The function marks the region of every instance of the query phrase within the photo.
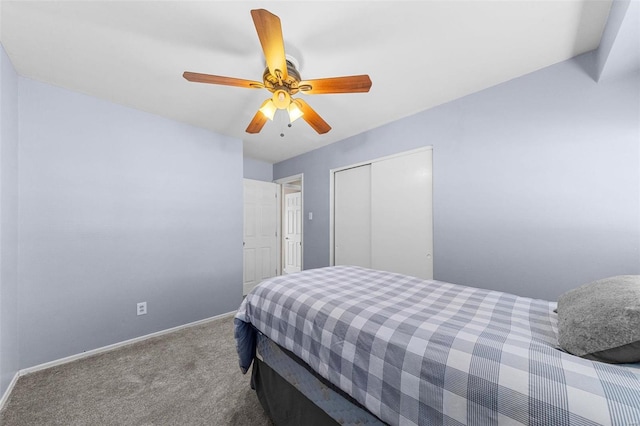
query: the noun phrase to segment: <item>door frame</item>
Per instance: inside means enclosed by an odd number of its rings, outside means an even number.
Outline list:
[[[304,203],[304,173],[298,174],[274,180],[274,182],[280,186],[279,196],[280,200],[277,213],[278,217],[278,229],[279,233],[277,241],[278,247],[278,269],[281,276],[284,272],[284,264],[283,241],[284,237],[283,222],[283,214],[284,192],[286,185],[290,184],[294,182],[300,181],[301,207],[301,233],[300,237],[301,243],[301,266],[300,264],[301,271],[304,270],[304,230],[305,226]]]
[[[380,157],[373,159],[335,168],[329,170],[330,175],[329,202],[330,215],[329,219],[330,233],[330,242],[329,246],[330,250],[329,256],[330,266],[335,266],[334,241],[334,234],[335,230],[334,225],[334,184],[335,186],[334,177],[335,173],[345,170],[370,164],[381,161],[429,150],[433,152],[433,146],[427,146],[396,153],[386,156]],[[433,172],[433,155],[432,157],[432,174]],[[432,201],[432,207],[433,205],[433,199]]]

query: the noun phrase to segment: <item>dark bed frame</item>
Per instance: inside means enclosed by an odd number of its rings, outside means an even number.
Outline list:
[[[258,357],[254,357],[251,376],[251,386],[256,392],[259,400],[265,412],[276,426],[330,426],[344,424],[329,415],[284,378]],[[291,359],[304,368],[323,384],[337,393],[351,404],[370,413],[367,409],[346,393],[316,373],[303,361],[293,353],[283,348],[279,347]]]

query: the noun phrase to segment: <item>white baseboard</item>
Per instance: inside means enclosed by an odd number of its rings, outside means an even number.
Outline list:
[[[6,390],[0,399],[0,410],[1,412],[4,407],[4,406],[10,395],[17,381],[20,376],[20,371],[16,372],[14,376]]]
[[[66,357],[23,369],[19,371],[19,375],[21,376],[56,366],[68,363],[77,360],[122,347],[128,345],[166,334],[186,328],[195,326],[212,321],[225,318],[233,315],[237,312],[235,311],[230,312],[174,327],[124,341],[109,345]]]

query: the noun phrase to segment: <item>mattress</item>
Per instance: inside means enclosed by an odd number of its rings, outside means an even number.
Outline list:
[[[582,359],[559,350],[557,346],[557,316],[554,312],[555,303],[493,291],[355,267],[345,266],[310,270],[266,280],[249,293],[241,305],[235,318],[237,339],[241,368],[247,369],[255,353],[255,338],[251,333],[257,329],[275,343],[294,354],[319,375],[351,397],[382,421],[391,425],[490,424],[528,425],[623,425],[640,424],[640,374],[636,366],[613,365]]]

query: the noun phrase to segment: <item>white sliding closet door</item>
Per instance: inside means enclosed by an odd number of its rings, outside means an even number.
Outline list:
[[[374,161],[368,164],[334,172],[334,252],[334,265],[354,265],[401,273],[427,279],[433,279],[432,172],[432,150],[425,149]]]
[[[433,263],[432,254],[433,248],[432,209],[432,150],[425,150],[372,163],[371,168],[371,230],[372,264],[374,268],[401,273],[427,279],[433,279]]]
[[[339,171],[334,174],[334,265],[352,265],[370,268],[371,264],[371,187],[370,164]]]

